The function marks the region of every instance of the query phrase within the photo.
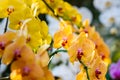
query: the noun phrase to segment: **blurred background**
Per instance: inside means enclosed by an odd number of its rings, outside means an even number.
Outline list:
[[[75,7],[83,17],[83,22],[85,19],[89,19],[91,25],[96,27],[96,29],[100,34],[103,38],[106,43],[109,47],[110,48],[111,56],[110,56],[112,61],[111,65],[117,63],[118,61],[119,65],[114,65],[119,67],[117,67],[118,72],[117,75],[118,79],[115,80],[120,80],[120,60],[119,62],[120,56],[120,0],[65,0]],[[69,64],[68,58],[69,58],[67,54],[60,53],[60,54],[54,56],[54,57],[50,66],[54,75],[56,78],[56,80],[75,80],[75,75],[80,71],[79,69],[79,65],[80,65],[77,61],[73,66],[70,62]],[[50,31],[49,31],[52,36],[58,28],[59,26],[59,22],[55,19],[47,15],[41,14],[43,15],[39,15],[39,16],[42,20],[46,20],[49,26]],[[3,19],[0,19],[0,34],[2,34],[4,29],[5,21],[7,20]],[[110,78],[114,78],[113,73],[110,73],[111,68],[110,70],[108,67],[108,72],[106,76],[107,78],[107,80],[113,80]]]

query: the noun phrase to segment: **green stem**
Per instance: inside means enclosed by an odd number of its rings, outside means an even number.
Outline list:
[[[52,56],[49,61],[48,66],[49,68],[51,63],[51,62],[54,56]]]
[[[4,34],[7,30],[8,22],[8,18],[7,18],[4,30]]]
[[[79,62],[83,65],[87,75],[87,79],[90,80],[90,78],[88,72],[88,68],[80,59]]]
[[[53,60],[54,55],[58,53],[59,52],[67,52],[67,50],[58,50],[58,49],[55,51],[50,55],[49,54],[50,59],[48,65],[49,68],[52,58]]]
[[[50,56],[50,58],[59,52],[67,52],[67,50],[57,50],[53,52]]]

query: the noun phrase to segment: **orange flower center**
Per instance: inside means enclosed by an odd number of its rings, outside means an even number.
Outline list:
[[[59,13],[62,13],[63,12],[63,8],[61,7],[59,7],[58,10]]]
[[[66,37],[63,38],[62,46],[65,46],[68,42]]]
[[[76,19],[76,16],[72,16],[71,20],[72,18],[72,21],[76,21],[77,17]]]
[[[31,41],[31,37],[29,35],[26,40],[27,43]]]
[[[13,11],[14,13],[14,9],[11,5],[9,8],[7,8],[8,15],[10,15]]]
[[[99,76],[101,73],[102,72],[98,69],[95,70],[95,75],[97,79],[100,79]]]
[[[103,61],[105,58],[105,56],[102,52],[100,55]]]
[[[30,68],[26,66],[22,69],[23,73],[22,71],[22,76],[28,76],[30,72]]]
[[[83,56],[83,53],[82,49],[79,48],[77,51],[77,57],[80,61],[82,56]]]
[[[20,25],[23,25],[23,23],[24,22],[20,21],[19,20],[18,25],[22,26]]]
[[[50,2],[54,2],[54,0],[50,0]]]
[[[4,42],[0,42],[0,49],[3,50],[5,49],[5,43]]]
[[[21,57],[20,52],[19,48],[18,50],[17,48],[14,53],[14,60],[16,60]]]
[[[88,30],[86,29],[83,30],[85,31],[83,32],[88,33]]]

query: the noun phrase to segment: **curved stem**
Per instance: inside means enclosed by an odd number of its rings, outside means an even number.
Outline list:
[[[82,61],[78,59],[80,63],[84,66],[85,72],[86,70],[87,79],[90,80],[89,73],[88,72],[88,68]]]
[[[59,52],[67,52],[67,50],[57,50],[51,54],[50,57],[50,58]]]
[[[48,66],[49,68],[51,63],[51,62],[54,56],[52,56],[49,61]]]
[[[5,26],[4,30],[4,34],[7,30],[8,22],[8,17],[7,17]]]
[[[55,51],[50,55],[49,54],[50,59],[48,65],[49,68],[52,58],[53,60],[54,55],[58,53],[59,52],[67,52],[67,50],[58,50],[58,49]]]

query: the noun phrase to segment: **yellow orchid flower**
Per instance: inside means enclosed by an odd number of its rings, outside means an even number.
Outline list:
[[[10,24],[9,23],[9,28],[15,30],[20,30],[21,26],[24,24],[27,19],[32,19],[33,18],[32,13],[30,9],[31,8],[23,8],[23,9],[13,13],[9,16]]]
[[[48,8],[46,5],[47,4],[43,4],[45,3],[41,0],[37,0],[36,2],[32,4],[32,6],[36,5],[36,6],[32,8],[34,9],[32,9],[35,15],[38,16],[40,14],[52,14],[52,13]],[[43,9],[43,7],[44,7],[44,8]]]
[[[33,49],[38,49],[40,45],[41,47],[42,43],[42,38],[40,32],[36,32],[33,34],[28,34],[27,40],[27,44]]]
[[[95,50],[95,54],[93,59],[89,64],[87,67],[88,69],[87,68],[89,79],[92,80],[106,80],[105,75],[107,71],[107,67],[100,57],[96,51]],[[77,74],[76,79],[77,80],[87,80],[87,74],[84,69],[84,67],[82,64],[80,68],[82,70]]]
[[[84,25],[85,27],[83,30],[81,27],[80,32],[82,32],[82,31],[87,33],[89,38],[95,43],[95,50],[96,48],[98,55],[99,53],[99,57],[100,55],[102,59],[106,64],[106,65],[110,64],[111,60],[110,62],[110,51],[108,47],[105,43],[103,39],[102,39],[100,35],[96,30],[95,32],[95,28],[90,26],[89,23],[89,21],[88,20],[84,21]]]
[[[26,27],[27,29],[26,36],[27,40],[27,44],[33,48],[34,49],[36,49],[40,46],[44,44],[50,44],[51,42],[51,37],[48,33],[48,28],[47,24],[43,21],[40,21],[40,20],[33,17],[32,14],[32,13],[29,8],[27,8],[21,11],[17,12],[16,12],[10,15],[10,23],[9,27],[12,29],[17,30],[21,30],[23,27],[23,32]],[[19,15],[19,17],[17,17],[13,19],[13,18],[15,15]]]
[[[41,29],[40,33],[42,34],[43,44],[50,44],[52,39],[51,35],[48,33],[49,29],[48,31],[48,27],[45,21],[42,21],[41,23],[41,27],[40,31]]]
[[[41,78],[42,78],[44,74],[43,70],[40,65],[37,64],[35,60],[35,55],[32,50],[32,49],[27,46],[25,46],[21,49],[20,54],[21,57],[14,61],[11,66],[11,70],[12,72],[10,76],[11,78],[11,80],[16,80],[18,76],[19,77],[23,78],[19,80],[31,80],[29,79],[37,80],[41,80]],[[29,54],[29,58],[28,56]]]
[[[61,22],[60,26],[60,30],[58,30],[54,35],[54,39],[53,37],[54,44],[52,45],[56,48],[64,47],[64,48],[68,49],[68,48],[71,44],[71,43],[73,40],[75,36],[76,35],[72,34],[72,25],[70,24],[68,23],[70,22],[64,21],[62,22]]]
[[[25,8],[26,8],[26,4],[20,0],[0,0],[0,18],[4,18],[9,16],[10,14],[11,16],[11,13],[21,10]]]
[[[88,70],[90,78],[90,80],[106,80],[105,76],[107,71],[107,66],[106,65],[98,55],[96,51],[96,55],[98,56],[94,56],[94,58],[90,65]]]
[[[11,68],[12,72],[10,76],[11,78],[11,80],[14,80],[18,78],[20,80],[27,80],[31,79],[36,80],[54,80],[54,78],[52,74],[48,69],[47,67],[49,59],[48,54],[47,52],[46,54],[46,50],[49,46],[50,45],[45,45],[41,47],[40,47],[37,54],[36,53],[36,58],[34,55],[32,51],[29,47],[25,46],[21,49],[21,57],[16,60],[12,63]],[[26,56],[29,55],[29,57]]]
[[[83,32],[81,32],[79,36],[78,35],[77,39],[75,39],[70,47],[69,46],[68,53],[70,57],[70,61],[73,63],[76,59],[77,61],[77,58],[83,62],[83,63],[87,65],[92,61],[94,54],[95,45],[94,44],[91,40],[87,38],[87,34]]]
[[[32,46],[31,47],[36,49],[37,48],[44,44],[50,44],[51,43],[51,39],[52,39],[48,32],[48,28],[47,24],[43,21],[38,20],[36,19],[32,19],[31,21],[27,23],[28,33],[28,42],[27,40],[28,45]]]
[[[22,79],[19,80],[31,80],[29,79],[37,80],[41,80],[41,78],[44,74],[42,68],[38,65],[34,63],[28,64],[27,65],[24,61],[20,60],[16,60],[18,61],[13,62],[11,67],[12,71],[10,75],[11,80],[16,80],[17,76],[21,77]],[[24,64],[23,65],[23,63],[24,63]],[[19,71],[19,72],[18,73],[18,71]]]
[[[79,14],[77,10],[74,8],[68,3],[62,0],[57,1],[59,0],[45,0],[50,6],[54,11],[55,16],[56,15],[60,15],[59,16],[66,20],[70,20],[71,21],[78,26],[81,26],[82,17],[81,14]],[[70,14],[71,13],[73,14]]]

